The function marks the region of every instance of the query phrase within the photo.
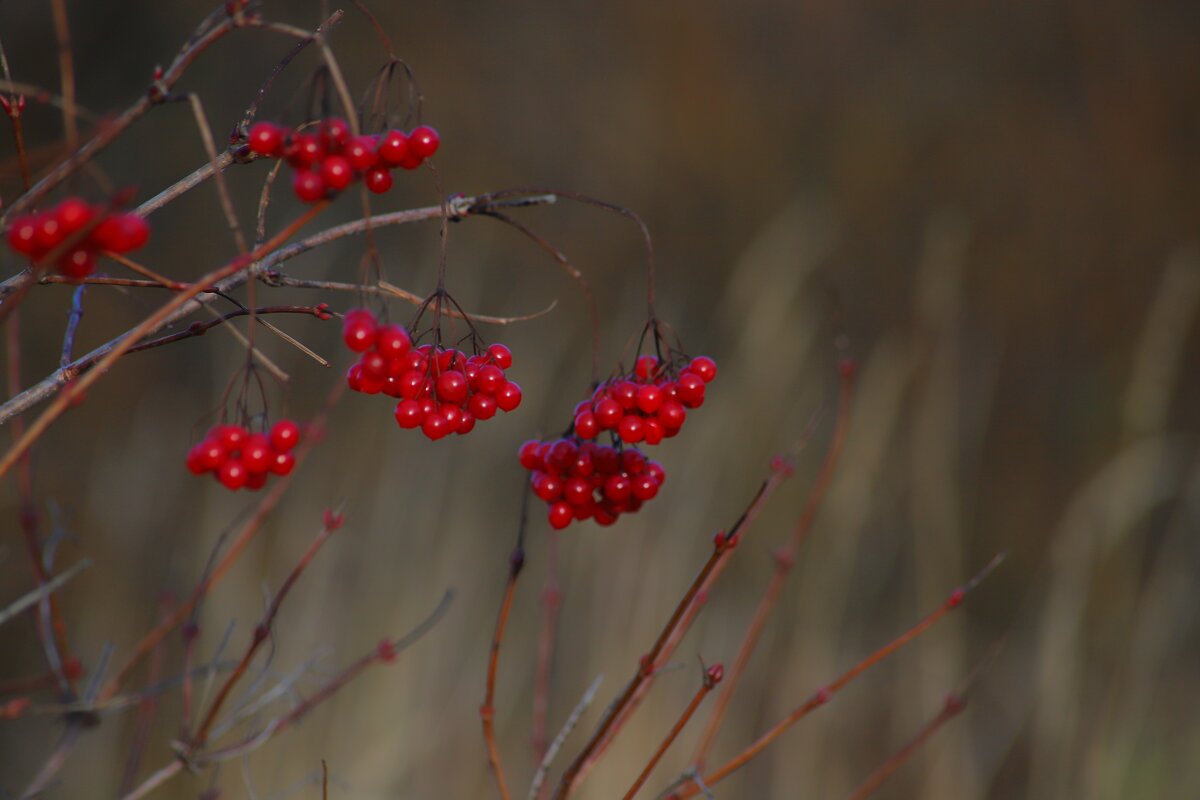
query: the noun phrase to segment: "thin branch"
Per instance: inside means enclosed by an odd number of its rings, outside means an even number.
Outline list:
[[[547,534],[547,563],[546,574],[541,594],[542,616],[538,640],[535,668],[531,742],[536,765],[544,759],[547,748],[547,720],[549,711],[555,644],[557,637],[558,620],[562,602],[562,591],[558,581],[558,534],[552,531]]]
[[[41,584],[35,589],[27,593],[0,610],[0,626],[37,604],[44,598],[48,597],[83,570],[91,565],[91,561],[85,558],[61,573]]]
[[[68,316],[68,321],[64,336],[60,359],[60,367],[66,367],[71,361],[75,338],[84,313],[82,302],[84,293],[87,288],[85,284],[77,287],[73,295],[71,309]]]
[[[689,703],[659,746],[624,797],[624,800],[632,800],[644,784],[667,750],[686,725],[700,704],[716,684],[721,681],[725,670],[718,664],[704,670],[701,684]]]
[[[74,151],[78,145],[79,138],[75,97],[75,77],[69,25],[65,0],[52,0],[51,4],[53,15],[58,56],[63,107],[63,118],[66,143],[69,150]]]

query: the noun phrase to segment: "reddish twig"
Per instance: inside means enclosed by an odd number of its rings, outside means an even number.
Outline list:
[[[819,689],[804,703],[795,709],[735,757],[703,778],[704,785],[711,787],[749,762],[790,727],[816,709],[826,704],[839,691],[865,671],[913,641],[951,611],[961,605],[966,595],[991,573],[1001,562],[1005,555],[1001,553],[992,559],[981,571],[962,586],[954,590],[939,607],[911,628],[886,645],[872,653],[832,682]],[[700,792],[694,781],[691,785],[686,786],[669,795],[669,800],[684,800]]]
[[[480,708],[480,714],[488,761],[503,800],[511,800],[501,762],[494,730],[494,712],[495,686],[500,650],[509,617],[518,579],[525,562],[524,539],[526,526],[529,492],[525,491],[523,495],[517,542],[509,558],[508,575],[490,647],[484,700]]]
[[[661,743],[624,797],[624,800],[632,800],[643,785],[664,754],[686,725],[700,704],[716,684],[720,682],[724,674],[723,668],[719,663],[704,670],[701,685],[668,734]]]
[[[840,369],[840,395],[835,428],[818,475],[796,526],[786,544],[775,552],[775,570],[754,614],[738,651],[728,678],[714,704],[699,741],[693,760],[696,769],[701,770],[721,724],[733,693],[746,666],[757,646],[766,623],[782,591],[783,585],[795,561],[796,554],[810,533],[818,511],[829,489],[848,432],[855,371],[852,362],[843,362]]]
[[[255,627],[250,643],[238,664],[228,676],[217,693],[189,746],[194,749],[202,748],[221,708],[237,683],[244,675],[260,646],[270,635],[274,620],[286,596],[322,546],[342,524],[343,518],[340,512],[326,513],[323,527],[278,590],[259,624]]]
[[[965,709],[966,699],[955,692],[947,695],[938,714],[925,724],[915,736],[874,771],[850,796],[850,800],[864,800],[871,795],[921,746],[942,727]]]
[[[536,653],[531,741],[535,767],[543,761],[548,748],[547,722],[549,709],[552,672],[559,614],[562,601],[562,591],[558,582],[558,533],[551,531],[547,537],[547,562],[546,575],[541,595],[542,617]]]
[[[158,700],[158,693],[148,693],[139,701],[132,745],[125,766],[120,785],[119,794],[124,795],[130,791],[134,784],[149,737],[151,727]],[[163,649],[161,645],[153,650],[150,663],[150,678],[149,683],[153,685],[159,681],[162,669]],[[161,604],[160,619],[165,618],[169,613],[173,601],[169,598],[164,598]]]

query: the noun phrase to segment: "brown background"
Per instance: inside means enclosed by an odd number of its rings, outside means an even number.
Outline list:
[[[684,668],[664,678],[579,797],[608,798],[623,792],[696,686],[695,659],[730,660],[772,566],[767,554],[795,521],[832,429],[837,334],[862,363],[850,439],[833,489],[735,702],[713,758],[731,754],[825,682],[916,620],[1000,549],[1009,561],[955,616],[848,689],[716,791],[718,797],[842,797],[913,733],[997,640],[1005,646],[981,676],[970,708],[887,785],[880,797],[1184,797],[1200,792],[1196,526],[1200,497],[1195,447],[1200,266],[1195,255],[1200,13],[1188,2],[923,2],[902,3],[378,4],[381,20],[417,73],[443,147],[436,160],[447,193],[545,185],[586,192],[639,211],[656,236],[661,311],[692,351],[713,354],[722,372],[683,434],[657,450],[670,475],[658,500],[612,529],[575,525],[559,540],[564,603],[550,719],[556,729],[596,674],[607,676],[583,732],[625,680],[706,554],[710,535],[738,515],[775,452],[789,448],[818,419],[795,476],[772,503],[677,657]],[[526,313],[559,299],[552,315],[486,334],[513,346],[525,405],[464,438],[432,443],[396,429],[383,399],[349,396],[270,527],[203,610],[200,652],[210,658],[232,625],[226,657],[240,653],[269,588],[277,586],[320,525],[321,509],[346,499],[348,522],[305,576],[279,618],[270,669],[278,676],[309,665],[297,687],[304,692],[387,634],[412,627],[450,586],[458,592],[447,619],[393,667],[370,672],[292,731],[215,777],[228,796],[312,796],[321,758],[331,765],[334,797],[492,797],[477,720],[488,641],[519,513],[517,443],[561,426],[587,386],[586,305],[548,258],[513,232],[481,219],[451,229],[448,287],[466,307],[494,314]],[[159,593],[189,591],[219,536],[251,502],[186,474],[182,455],[240,361],[236,342],[216,330],[203,339],[129,357],[41,442],[33,471],[46,525],[63,536],[57,562],[94,561],[63,593],[73,645],[92,668],[109,641],[122,653],[153,620]],[[70,3],[81,105],[104,113],[130,104],[209,7],[202,3]],[[644,257],[633,226],[588,207],[561,205],[520,215],[574,259],[596,288],[603,317],[601,364],[611,365],[643,321]],[[537,517],[501,668],[496,720],[510,779],[522,797],[533,768],[527,739],[547,526]],[[201,164],[205,155],[185,104],[157,109],[97,162],[116,185],[136,185],[139,202]],[[264,30],[231,35],[195,65],[178,88],[199,92],[220,142],[290,42]],[[234,252],[210,185],[156,214],[144,262],[181,281],[197,276]],[[276,340],[263,345],[294,377],[285,408],[309,417],[348,362],[334,324],[293,318],[280,324],[336,364],[325,371]],[[128,752],[132,715],[111,713],[80,745],[52,796],[113,796]],[[58,87],[53,31],[44,3],[0,5],[0,32],[17,80]],[[71,290],[45,286],[28,299],[22,350],[26,383],[56,364]],[[0,787],[18,793],[53,746],[60,724],[44,715],[0,724]],[[434,286],[438,230],[427,224],[380,234],[390,280],[421,294]],[[89,289],[79,352],[134,324],[162,296]],[[353,5],[331,39],[357,94],[385,56]],[[29,589],[12,488],[6,488],[0,603]],[[41,666],[32,624],[26,617],[0,628],[0,677],[30,674]],[[353,279],[363,242],[349,239],[290,263],[294,276]],[[297,122],[315,55],[297,59],[263,107],[266,115]],[[26,116],[38,166],[60,154],[61,117],[37,105]],[[177,693],[162,703],[143,769],[164,765],[180,721]],[[400,178],[381,211],[435,203],[438,191],[428,173]],[[229,171],[243,221],[252,222],[263,164]],[[322,17],[317,3],[266,3],[267,16],[311,27]],[[691,729],[655,773],[645,797],[679,773],[695,741]],[[20,191],[5,132],[0,193],[8,200]],[[194,798],[208,780],[186,777],[159,794]],[[357,201],[345,197],[312,230],[356,215]],[[285,197],[271,207],[274,230],[299,209]],[[180,666],[177,637],[166,651],[167,670]],[[97,200],[104,191],[85,178],[78,191]],[[343,310],[351,296],[321,297]]]

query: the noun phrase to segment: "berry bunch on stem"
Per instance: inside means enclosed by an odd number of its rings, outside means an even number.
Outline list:
[[[292,420],[284,419],[279,421],[266,432],[253,434],[245,425],[219,424],[210,429],[205,438],[188,451],[186,465],[193,474],[214,473],[218,482],[231,491],[242,489],[258,490],[265,486],[269,475],[286,476],[295,467],[295,457],[291,451],[300,442],[300,426]]]
[[[343,340],[348,348],[361,355],[346,375],[350,390],[367,394],[384,394],[398,400],[393,413],[397,424],[404,429],[419,429],[432,441],[452,434],[466,435],[474,429],[476,422],[491,419],[498,411],[509,412],[519,407],[522,397],[520,386],[507,378],[506,371],[514,361],[508,346],[497,343],[484,347],[473,325],[468,337],[474,350],[470,355],[458,349],[440,345],[440,331],[436,328],[429,333],[435,341],[413,346],[413,337],[407,329],[395,324],[381,324],[367,308],[356,308],[345,314]],[[442,295],[434,295],[422,308],[414,325],[420,322],[421,314],[429,304],[442,302]]]
[[[245,135],[251,151],[263,157],[284,159],[292,169],[292,190],[302,202],[312,203],[332,197],[349,187],[356,180],[361,179],[368,190],[376,194],[386,193],[393,185],[392,169],[415,170],[435,154],[440,146],[440,137],[435,129],[427,125],[418,126],[408,133],[395,129],[378,134],[355,135],[347,121],[339,117],[328,117],[294,130],[272,122],[256,122]]]
[[[666,476],[662,464],[648,459],[635,447],[615,448],[569,437],[546,441],[529,440],[520,447],[519,458],[522,467],[531,472],[530,488],[534,495],[546,503],[549,524],[556,530],[566,528],[572,521],[593,519],[601,526],[613,525],[621,515],[638,511],[645,502],[655,497]]]
[[[64,276],[76,279],[87,278],[95,269],[97,255],[105,251],[122,254],[141,248],[149,239],[149,226],[139,214],[115,212],[105,205],[92,205],[77,197],[68,197],[53,208],[35,214],[18,216],[7,225],[7,242],[14,252],[28,257],[38,264],[53,256],[53,266]]]

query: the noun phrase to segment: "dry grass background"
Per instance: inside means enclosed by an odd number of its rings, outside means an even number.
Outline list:
[[[450,192],[547,185],[586,192],[638,210],[656,234],[662,312],[694,351],[716,356],[722,372],[683,436],[660,447],[669,476],[660,498],[614,528],[572,527],[559,541],[564,601],[549,724],[555,729],[597,673],[608,678],[580,730],[588,728],[631,670],[706,554],[710,535],[738,515],[774,453],[791,445],[825,409],[795,476],[768,509],[677,657],[729,661],[772,566],[767,552],[792,526],[819,464],[836,398],[834,335],[844,332],[861,367],[849,442],[833,488],[736,700],[713,757],[730,754],[837,673],[914,621],[1000,549],[1010,560],[955,616],[847,690],[717,790],[717,797],[843,797],[921,724],[995,640],[1005,647],[983,676],[967,712],[907,765],[880,797],[1178,798],[1200,794],[1199,584],[1200,465],[1197,452],[1200,160],[1197,156],[1200,18],[1190,3],[716,3],[675,4],[376,4],[399,52],[415,66],[444,146],[437,162]],[[521,314],[560,299],[551,316],[491,334],[513,346],[526,404],[464,439],[432,444],[396,429],[386,402],[350,396],[267,531],[203,610],[200,652],[211,655],[228,631],[237,654],[264,604],[319,527],[322,509],[346,498],[348,523],[310,569],[279,617],[272,667],[287,673],[317,656],[301,688],[427,614],[447,586],[458,592],[444,622],[394,666],[368,673],[296,729],[215,776],[226,797],[313,797],[321,758],[331,765],[334,797],[493,797],[477,722],[487,648],[519,510],[516,444],[562,424],[587,381],[585,305],[549,260],[514,233],[480,218],[451,229],[449,288],[467,308]],[[240,358],[231,338],[216,335],[128,358],[43,440],[34,457],[36,495],[63,539],[58,560],[95,562],[62,593],[74,647],[93,666],[107,642],[124,649],[154,621],[159,593],[189,591],[216,540],[249,502],[186,474],[181,456]],[[188,2],[71,3],[81,103],[102,111],[130,103],[209,6]],[[588,208],[561,206],[521,215],[572,257],[599,290],[604,364],[615,360],[643,314],[643,257],[633,228]],[[501,666],[496,722],[511,780],[521,787],[532,773],[528,734],[546,528],[537,522]],[[205,159],[186,107],[157,110],[99,162],[143,199]],[[200,92],[217,133],[228,130],[289,42],[250,30],[231,37],[195,66],[182,87]],[[145,263],[185,280],[231,254],[213,191],[201,189],[159,214]],[[608,798],[623,792],[696,686],[691,669],[666,676],[579,797]],[[86,736],[51,796],[100,797],[115,793],[133,729],[130,715],[112,715]],[[17,79],[57,86],[51,17],[41,3],[0,4],[0,31]],[[311,416],[345,361],[333,323],[285,321],[286,329],[338,363],[326,372],[276,342],[265,346],[295,377],[286,408]],[[24,380],[39,378],[56,363],[70,290],[45,286],[27,301]],[[0,787],[18,792],[53,745],[60,723],[38,717],[0,723]],[[434,286],[436,226],[382,233],[390,279],[420,294]],[[106,340],[150,311],[157,298],[91,288],[79,348]],[[361,88],[383,57],[364,22],[351,13],[332,39],[353,84]],[[29,589],[11,486],[5,486],[0,603]],[[41,663],[31,623],[0,627],[0,677],[31,672]],[[349,276],[362,244],[348,240],[292,262],[295,276]],[[175,695],[163,703],[145,760],[150,769],[168,761],[180,709]],[[402,180],[380,209],[425,205],[437,198],[430,179]],[[250,220],[263,167],[232,170],[239,210]],[[312,26],[320,4],[266,2],[268,15]],[[307,54],[265,108],[279,115],[315,61]],[[26,122],[51,153],[61,125],[53,112],[32,111]],[[657,770],[650,787],[663,786],[684,764],[698,725]],[[182,778],[159,796],[196,797],[208,779]],[[5,133],[3,197],[18,191]],[[296,208],[281,201],[271,215],[277,226]],[[355,203],[341,202],[328,216],[353,216]]]

